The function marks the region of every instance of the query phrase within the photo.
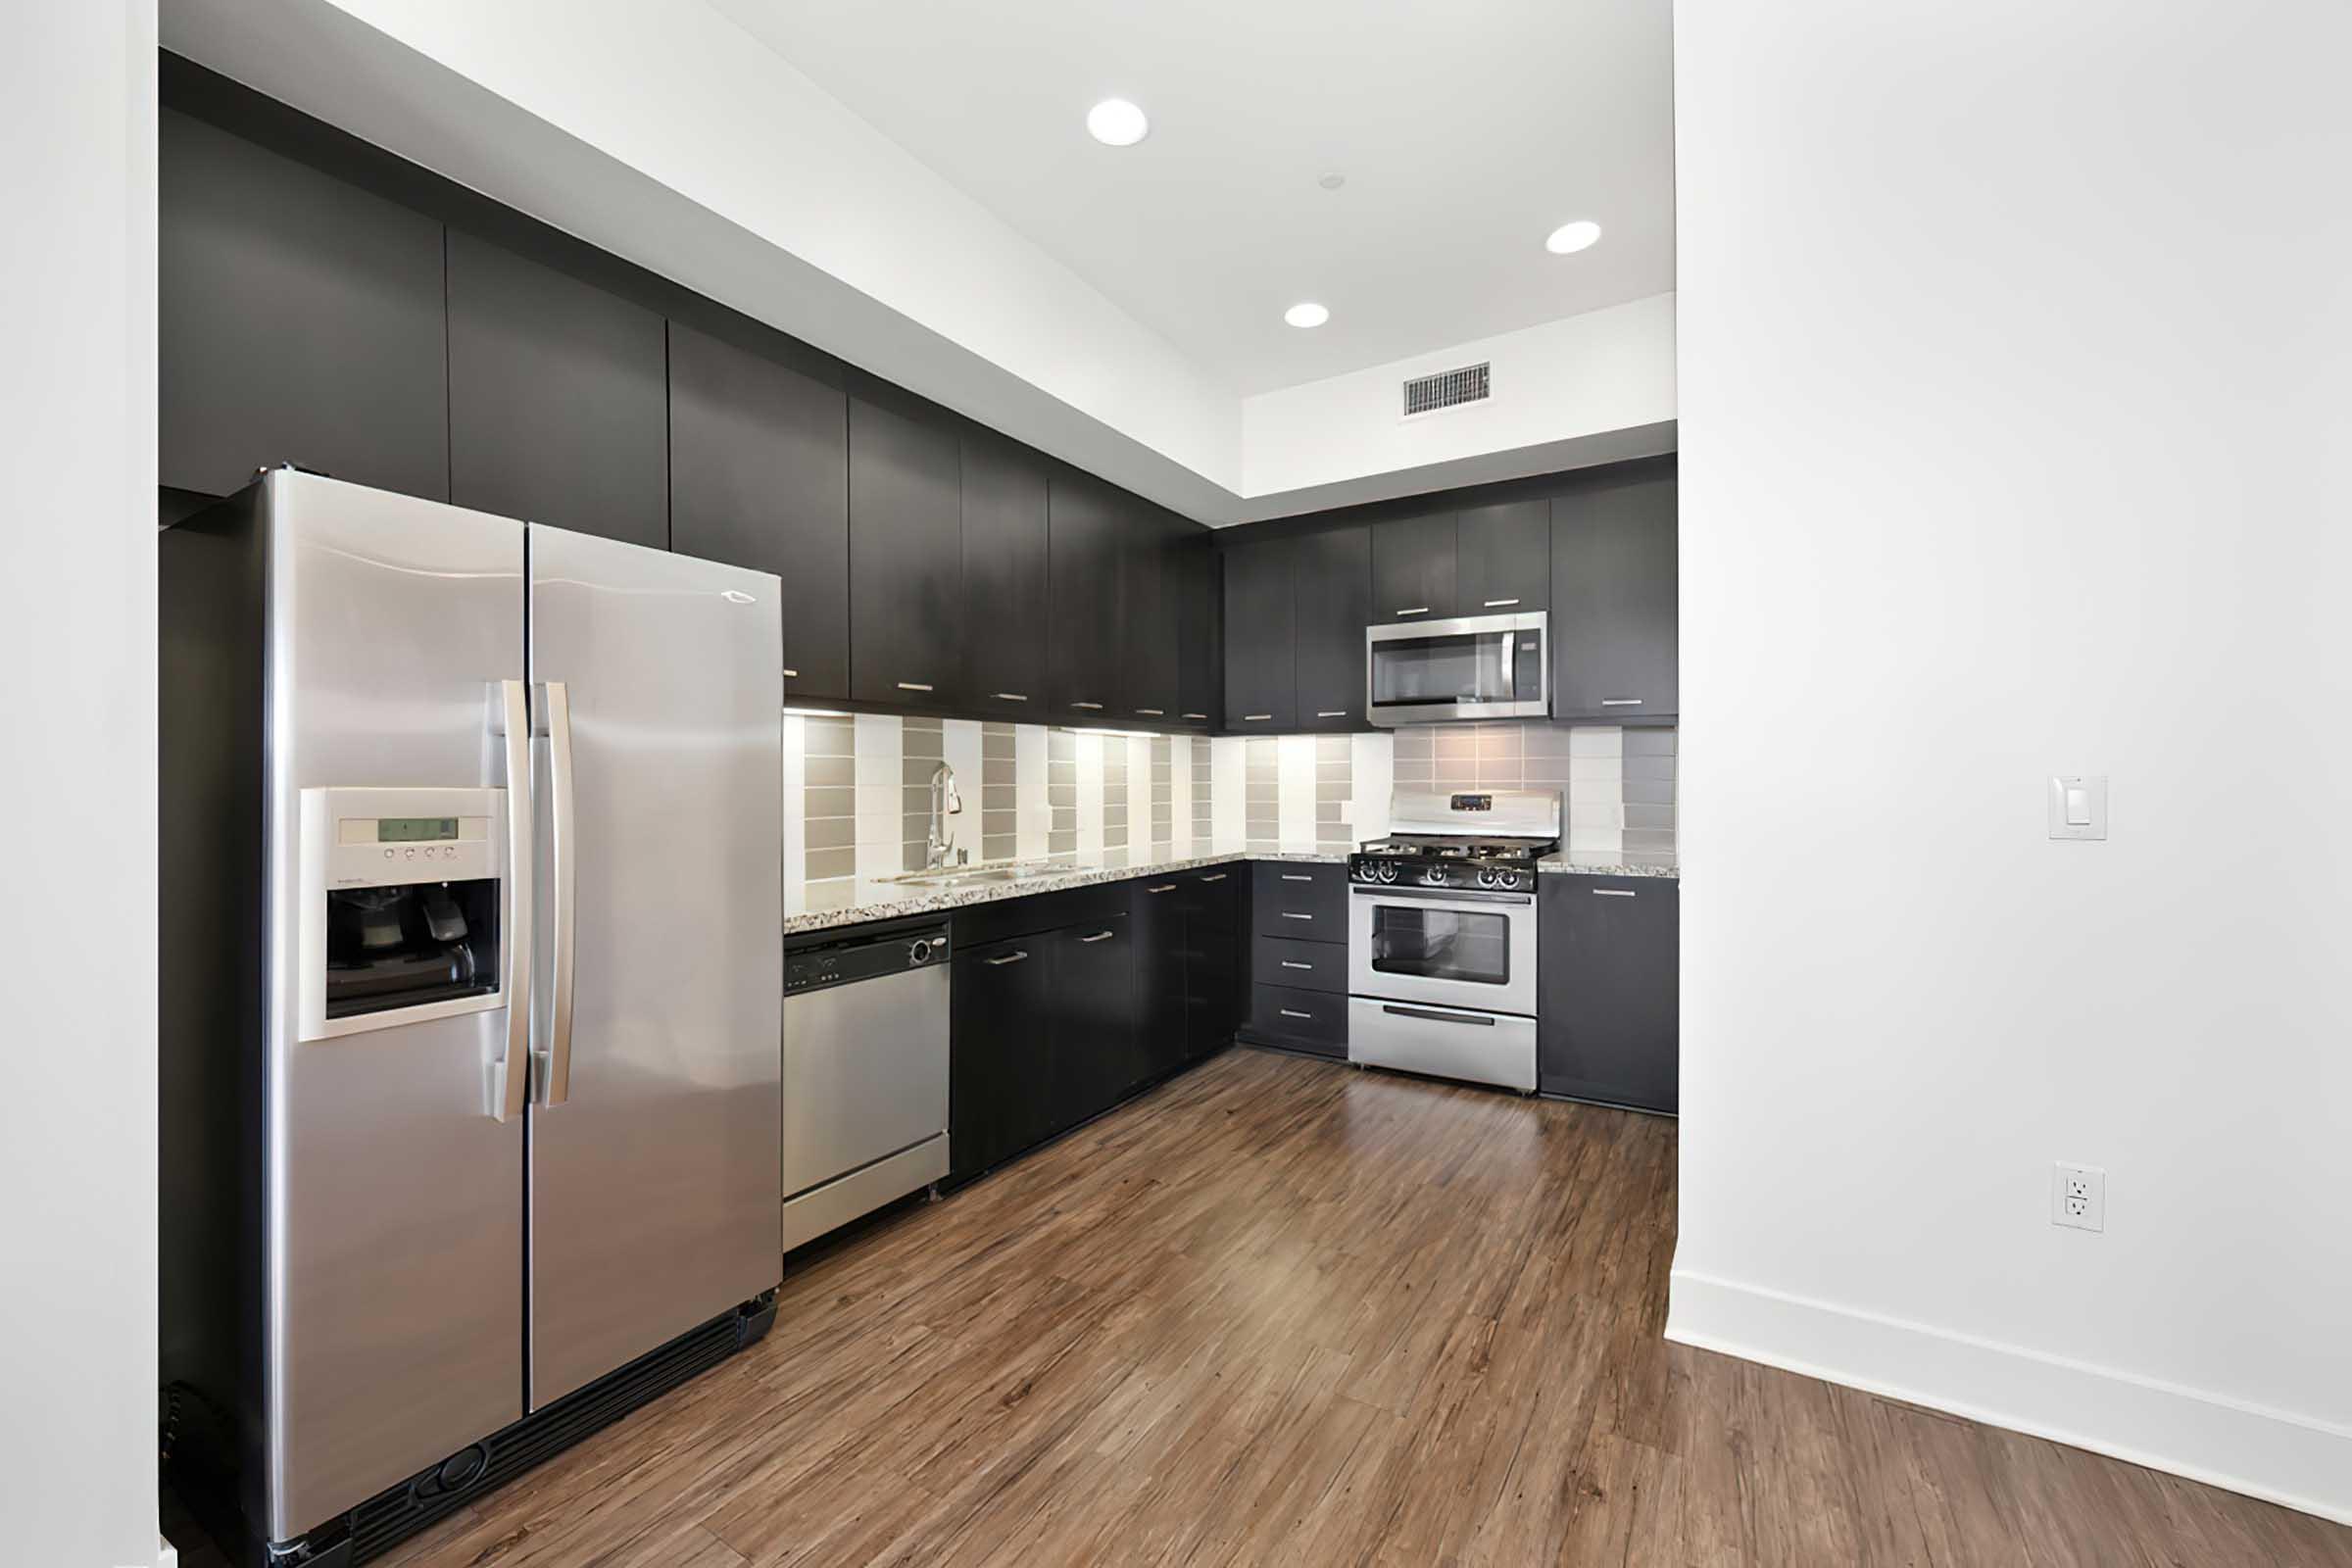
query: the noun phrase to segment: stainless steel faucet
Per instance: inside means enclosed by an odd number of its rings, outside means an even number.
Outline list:
[[[953,829],[947,818],[961,812],[962,807],[953,768],[943,760],[935,767],[930,780],[930,817],[926,840],[925,870],[939,869],[947,864],[953,842]]]

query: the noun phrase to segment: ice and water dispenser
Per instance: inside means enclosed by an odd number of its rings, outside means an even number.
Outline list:
[[[506,934],[512,911],[505,855],[507,792],[500,789],[320,788],[302,791],[300,984],[303,1039],[327,1038],[505,1005],[507,999]]]

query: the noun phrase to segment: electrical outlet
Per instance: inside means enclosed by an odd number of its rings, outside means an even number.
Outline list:
[[[2104,1194],[2105,1172],[2102,1168],[2061,1161],[2054,1164],[2052,1194],[2052,1224],[2101,1233],[2104,1228]]]

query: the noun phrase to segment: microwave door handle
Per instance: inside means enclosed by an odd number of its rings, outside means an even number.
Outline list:
[[[504,743],[505,798],[508,833],[501,987],[507,1005],[506,1034],[501,1059],[489,1067],[490,1116],[503,1124],[522,1114],[528,1087],[529,1034],[529,996],[533,972],[534,827],[529,777],[531,729],[527,684],[519,680],[499,681],[495,723]]]
[[[553,861],[553,931],[552,1020],[544,1103],[553,1106],[567,1102],[572,1047],[576,930],[575,907],[577,826],[574,805],[574,761],[571,718],[566,682],[551,681],[545,684],[550,749],[550,833]]]

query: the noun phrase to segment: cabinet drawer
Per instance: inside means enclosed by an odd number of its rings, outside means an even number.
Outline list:
[[[1348,1041],[1348,997],[1338,994],[1266,984],[1253,985],[1250,1029],[1256,1034],[1303,1049],[1344,1057]]]
[[[1347,939],[1347,869],[1346,865],[1297,862],[1257,862],[1253,879],[1254,931],[1260,936],[1344,944]]]
[[[1259,936],[1253,940],[1253,980],[1287,987],[1344,994],[1348,987],[1347,968],[1348,948],[1341,944]]]

